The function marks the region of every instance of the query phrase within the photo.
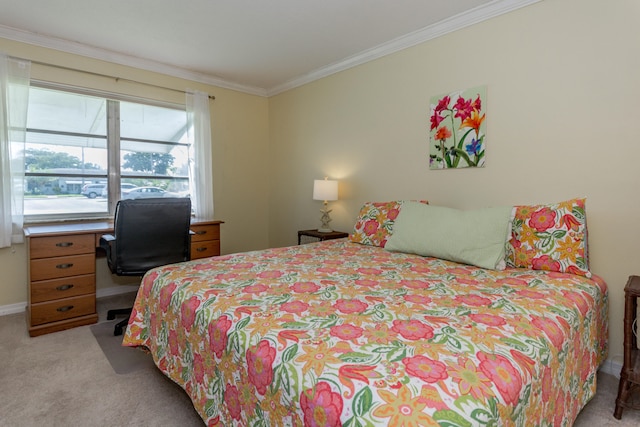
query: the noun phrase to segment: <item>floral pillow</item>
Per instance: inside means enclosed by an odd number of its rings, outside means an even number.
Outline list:
[[[393,225],[400,211],[402,201],[393,201],[389,202],[368,202],[363,205],[360,211],[355,224],[353,233],[348,238],[353,242],[374,246],[384,247],[388,238],[392,232]]]
[[[586,220],[585,199],[573,199],[561,203],[544,205],[516,206],[512,215],[512,234],[507,249],[507,265],[514,267],[563,272],[591,277],[588,264],[587,229]]]
[[[400,211],[403,201],[380,202],[368,202],[363,205],[360,211],[355,224],[353,233],[348,238],[353,242],[374,246],[384,247],[393,230],[393,225]],[[428,204],[428,201],[419,201],[422,203]]]

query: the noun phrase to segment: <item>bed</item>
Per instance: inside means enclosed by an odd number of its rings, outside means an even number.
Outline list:
[[[393,425],[420,426],[487,426],[572,425],[579,411],[595,393],[597,368],[607,355],[607,289],[603,279],[566,272],[507,267],[503,270],[488,269],[434,257],[387,250],[383,247],[344,239],[228,255],[162,267],[148,272],[143,278],[123,344],[147,348],[159,369],[187,392],[199,414],[208,425],[235,426],[363,426]]]

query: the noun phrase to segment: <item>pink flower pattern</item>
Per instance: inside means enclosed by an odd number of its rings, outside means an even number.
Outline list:
[[[316,284],[312,282],[298,282],[293,285],[292,289],[294,292],[301,293],[313,293],[318,291],[321,287]]]
[[[496,387],[507,404],[513,405],[517,404],[523,384],[521,375],[507,358],[499,354],[487,354],[483,352],[478,352],[477,356],[480,362],[479,367],[484,374],[493,381]]]
[[[208,336],[211,350],[219,360],[222,358],[223,351],[226,349],[227,343],[227,333],[230,328],[232,323],[226,315],[224,315],[208,325]]]
[[[225,392],[224,397],[225,403],[230,415],[233,420],[240,420],[242,410],[240,402],[238,390],[235,385],[227,384],[225,388]]]
[[[346,341],[356,339],[363,335],[363,329],[357,326],[346,324],[348,325],[338,325],[331,327],[330,331],[330,335]]]
[[[309,306],[310,305],[302,301],[291,301],[283,304],[282,303],[281,310],[291,313],[300,314],[308,310]]]
[[[304,417],[304,427],[336,427],[343,426],[339,419],[343,409],[343,402],[339,393],[332,391],[330,385],[326,382],[319,382],[314,389],[308,389],[303,392],[300,397],[300,404]]]
[[[552,211],[547,207],[543,207],[532,214],[529,223],[530,227],[535,228],[538,232],[542,232],[547,230],[555,225],[556,213]]]
[[[482,313],[478,314],[470,314],[470,318],[475,322],[484,324],[489,326],[498,327],[506,324],[507,323],[505,319],[499,316],[487,313]]]
[[[336,310],[340,312],[345,314],[360,313],[364,312],[368,306],[367,304],[359,300],[355,299],[338,299],[334,306]]]
[[[263,395],[266,393],[266,389],[271,383],[273,379],[273,371],[272,366],[276,352],[275,348],[270,345],[268,341],[262,339],[257,346],[249,348],[246,353],[246,358],[248,369],[248,374],[249,380],[256,388],[259,394]]]
[[[428,383],[435,383],[448,377],[447,369],[445,364],[439,361],[421,355],[417,355],[412,357],[405,358],[401,361],[405,366],[407,373],[411,376],[419,378]]]
[[[195,320],[196,311],[200,304],[200,299],[196,296],[192,296],[191,298],[183,303],[181,307],[182,320],[182,324],[189,332]]]
[[[548,317],[532,316],[531,323],[544,333],[548,337],[552,344],[557,350],[561,350],[563,345],[564,339],[564,335],[562,331],[558,325],[554,322],[554,318]]]
[[[418,320],[412,320],[407,321],[401,320],[394,320],[393,322],[392,330],[398,333],[407,340],[412,340],[431,339],[434,335],[434,331],[432,327]]]

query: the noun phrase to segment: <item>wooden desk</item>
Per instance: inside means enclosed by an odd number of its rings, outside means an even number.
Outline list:
[[[113,223],[106,221],[93,221],[94,222],[58,223],[26,226],[23,230],[27,240],[29,286],[27,312],[27,321],[30,336],[36,336],[88,324],[96,323],[98,319],[96,308],[96,252],[101,235],[113,233]],[[191,242],[191,259],[220,255],[220,221],[193,219],[191,228],[194,233]]]

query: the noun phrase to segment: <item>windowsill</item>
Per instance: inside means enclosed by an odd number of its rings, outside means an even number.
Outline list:
[[[25,220],[23,227],[24,228],[31,226],[45,225],[52,224],[81,224],[92,223],[109,222],[113,222],[113,216],[95,216],[97,217],[75,218],[68,219],[60,218],[61,219],[53,218],[37,220]],[[191,219],[192,223],[207,222],[217,222],[217,220],[203,218],[199,218],[192,214]]]
[[[54,218],[32,219],[25,219],[24,226],[45,224],[62,223],[77,223],[98,222],[109,221],[113,220],[113,215],[109,216],[101,216],[78,218]]]

